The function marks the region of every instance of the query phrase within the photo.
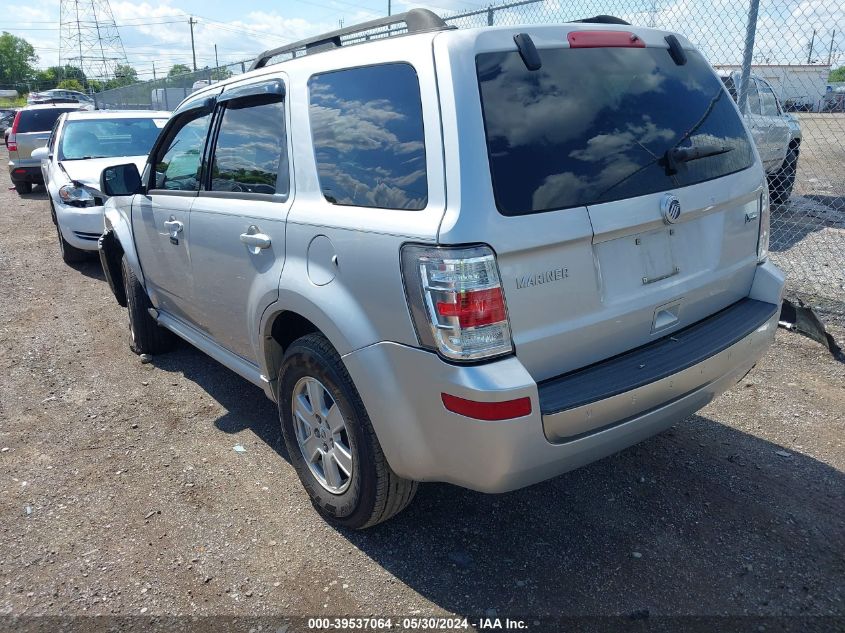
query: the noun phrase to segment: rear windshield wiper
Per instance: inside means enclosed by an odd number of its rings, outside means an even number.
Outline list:
[[[665,157],[667,172],[670,175],[677,173],[679,164],[688,162],[708,157],[724,154],[733,150],[733,147],[722,145],[700,145],[695,147],[683,148],[677,147],[667,150]]]

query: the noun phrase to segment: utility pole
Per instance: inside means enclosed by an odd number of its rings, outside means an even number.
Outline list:
[[[215,42],[214,46],[215,56],[215,60],[216,68],[219,70],[220,65],[219,64],[217,46]]]
[[[830,66],[832,62],[832,56],[836,32],[835,28],[832,35],[829,49],[828,62],[828,66]]]
[[[808,54],[807,63],[810,64],[812,63],[812,57],[814,46],[814,42],[816,34],[816,30],[814,28],[808,51]]]
[[[391,0],[388,0],[388,16],[391,16],[392,14],[391,10],[392,12]]]
[[[192,53],[193,61],[193,70],[195,71],[197,70],[194,37],[194,32],[193,27],[196,22],[191,15],[189,21],[191,36]]]
[[[157,80],[156,73],[155,63],[153,60],[152,64],[152,68],[153,80],[155,81]]]
[[[755,42],[760,0],[751,0],[749,8],[745,42],[744,46],[741,69],[740,83],[737,102],[740,112],[745,112],[750,74],[750,70]]]

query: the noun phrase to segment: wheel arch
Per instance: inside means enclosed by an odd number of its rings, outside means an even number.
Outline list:
[[[106,203],[104,211],[104,222],[105,230],[99,244],[100,258],[106,276],[118,302],[122,306],[126,307],[126,297],[120,266],[121,259],[125,254],[128,264],[141,284],[145,288],[145,281],[133,238],[130,216],[130,204],[126,203],[125,208],[119,207],[111,200]]]
[[[262,364],[261,369],[275,389],[279,371],[287,348],[297,339],[309,333],[321,333],[341,356],[353,350],[358,342],[343,329],[344,322],[348,328],[357,321],[354,315],[348,313],[344,319],[340,314],[332,316],[307,298],[297,293],[289,292],[282,292],[278,300],[266,309],[261,320],[259,340],[262,346],[259,351],[259,360]]]

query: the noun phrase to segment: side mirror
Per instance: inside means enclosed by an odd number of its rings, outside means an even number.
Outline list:
[[[53,157],[48,147],[44,146],[45,147],[40,147],[34,150],[31,155],[31,158],[37,160],[49,159]]]
[[[142,183],[140,174],[137,167],[134,163],[129,163],[105,168],[101,174],[100,183],[100,189],[107,197],[133,195],[142,192]]]

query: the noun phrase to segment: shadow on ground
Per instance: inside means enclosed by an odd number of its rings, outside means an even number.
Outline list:
[[[66,265],[70,268],[83,275],[90,278],[105,282],[106,281],[98,255],[93,253],[87,258],[81,262]],[[56,245],[56,252],[60,251],[58,245]],[[107,287],[105,292],[112,293]]]
[[[832,206],[843,199],[829,196],[804,196],[794,195],[787,203],[780,205],[772,205],[770,221],[770,251],[777,253],[788,251],[811,234],[829,228],[845,228],[845,208]]]
[[[48,195],[46,190],[43,186],[35,185],[32,192],[27,194],[18,194],[21,199],[28,200],[48,200]]]
[[[845,595],[845,474],[823,463],[703,416],[693,416],[664,433],[623,452],[534,487],[502,495],[486,495],[443,484],[423,484],[414,503],[394,520],[365,532],[338,531],[402,583],[445,610],[477,618],[495,609],[498,615],[550,616],[623,614],[641,617],[644,613],[789,615],[842,614]],[[176,352],[154,359],[160,369],[181,373],[199,384],[228,411],[215,425],[227,434],[249,429],[285,459],[275,405],[259,390],[190,346],[182,345]]]

